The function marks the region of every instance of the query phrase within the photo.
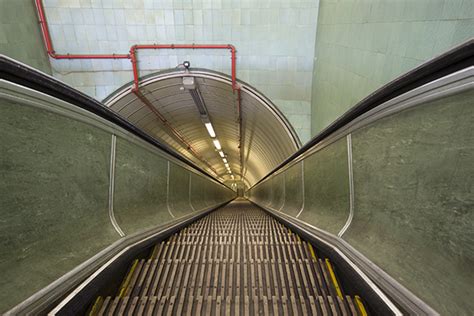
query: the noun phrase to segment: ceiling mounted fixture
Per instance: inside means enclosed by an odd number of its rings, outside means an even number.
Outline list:
[[[181,90],[188,90],[199,112],[201,120],[205,126],[208,133],[213,141],[215,148],[219,151],[219,155],[223,158],[224,163],[229,172],[231,172],[224,153],[221,151],[222,147],[218,139],[216,139],[217,136],[209,117],[208,111],[203,98],[199,89],[194,79],[194,77],[190,76],[184,76],[182,79],[182,85]]]
[[[183,86],[185,90],[189,91],[194,102],[196,106],[197,107],[202,119],[206,122],[203,123],[209,122],[208,112],[203,98],[199,89],[199,88],[195,82],[194,77],[190,76],[185,76],[182,80]]]

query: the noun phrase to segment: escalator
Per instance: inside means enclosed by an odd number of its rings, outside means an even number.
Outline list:
[[[166,144],[157,140],[103,105],[56,80],[0,55],[0,124],[2,128],[2,203],[5,207],[2,224],[0,311],[10,315],[307,315],[466,315],[473,311],[472,290],[472,198],[473,148],[474,41],[470,41],[407,73],[368,96],[246,190],[244,199],[233,200],[237,193]],[[262,162],[254,157],[256,166]]]
[[[333,266],[330,260],[319,255],[312,246],[264,211],[245,200],[238,200],[209,214],[154,246],[147,257],[133,260],[115,295],[98,297],[87,312],[91,315],[234,315],[368,315],[360,296],[347,294],[337,276],[337,267]]]

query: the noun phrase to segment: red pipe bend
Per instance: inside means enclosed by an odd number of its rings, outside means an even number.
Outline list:
[[[230,49],[232,62],[231,68],[232,78],[232,86],[233,90],[238,90],[239,87],[236,81],[236,50],[234,46],[230,44],[150,44],[138,44],[131,46],[129,54],[57,54],[54,50],[46,18],[42,0],[35,0],[37,10],[43,38],[49,56],[54,59],[131,59],[134,79],[134,90],[138,89],[138,84],[139,80],[136,54],[136,50],[141,49]]]

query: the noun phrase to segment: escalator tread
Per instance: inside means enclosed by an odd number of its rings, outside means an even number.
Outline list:
[[[365,311],[360,299],[345,295],[339,285],[330,261],[319,258],[312,246],[260,209],[247,202],[236,201],[195,222],[154,247],[148,259],[135,260],[124,278],[120,289],[115,297],[98,298],[94,306],[90,310],[90,315],[278,315],[363,315]]]

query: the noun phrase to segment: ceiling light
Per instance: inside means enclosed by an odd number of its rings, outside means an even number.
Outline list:
[[[211,138],[215,138],[216,136],[215,132],[211,123],[205,123],[205,126]]]
[[[219,151],[219,155],[223,158],[225,157],[225,155],[223,151]]]
[[[229,163],[225,163],[226,168],[229,169],[230,168],[228,164]]]
[[[228,162],[226,158],[223,158],[223,161],[226,165]]]
[[[215,139],[214,138],[213,142],[217,150],[221,150],[221,148],[222,148],[220,143],[219,140]]]
[[[199,112],[202,117],[207,117],[208,115],[207,109],[201,94],[198,88],[197,87],[194,89],[190,89],[189,91],[194,102]]]

